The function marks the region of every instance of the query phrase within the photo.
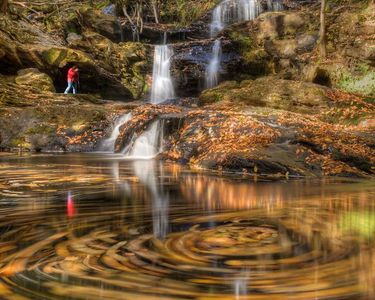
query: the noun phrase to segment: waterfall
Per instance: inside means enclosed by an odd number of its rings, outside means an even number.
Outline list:
[[[162,120],[157,120],[144,132],[138,137],[135,140],[131,145],[124,150],[124,153],[127,158],[140,159],[149,159],[153,158],[162,151],[162,146],[163,132],[164,128]]]
[[[167,45],[159,45],[155,47],[155,50],[153,68],[153,79],[151,97],[151,101],[154,105],[165,101],[174,98],[174,89],[172,81],[170,69],[171,67],[171,61],[173,54],[173,50]]]
[[[238,6],[237,9],[238,9],[237,16],[238,16],[236,21],[243,21],[252,20],[256,18],[261,12],[261,7],[260,3],[256,0],[239,0]]]
[[[114,127],[110,136],[101,143],[99,147],[99,151],[110,152],[114,152],[115,144],[118,137],[120,133],[120,128],[131,119],[132,116],[130,112],[118,118],[115,122]]]
[[[270,11],[280,11],[284,9],[283,2],[282,0],[267,0],[267,10]]]
[[[256,18],[259,14],[263,12],[261,0],[224,0],[214,8],[212,15],[212,20],[210,26],[210,36],[214,37],[223,29],[228,25],[238,22],[252,20]],[[267,0],[267,11],[278,11],[283,9],[282,0]]]
[[[221,53],[222,53],[220,40],[216,39],[214,43],[212,51],[212,57],[206,70],[206,88],[211,88],[218,85],[219,79],[219,74],[221,59]]]
[[[213,9],[212,21],[210,27],[210,36],[213,37],[224,28],[223,19],[223,14],[222,12],[224,7],[226,6],[219,4],[221,5],[216,6],[214,10]]]

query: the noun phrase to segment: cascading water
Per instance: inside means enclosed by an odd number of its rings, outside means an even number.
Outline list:
[[[261,6],[259,2],[255,0],[240,0],[238,1],[237,10],[237,20],[235,21],[243,21],[252,20],[256,18],[261,12],[262,10]]]
[[[213,11],[212,17],[212,21],[210,27],[210,36],[214,37],[223,29],[228,25],[234,23],[244,21],[252,20],[256,18],[259,14],[263,12],[262,4],[260,0],[225,0],[218,4]],[[267,0],[267,11],[277,11],[283,9],[282,0]]]
[[[213,37],[224,28],[223,19],[223,14],[222,12],[224,5],[220,4],[213,10],[212,21],[210,27],[210,36]]]
[[[153,158],[162,151],[162,145],[163,133],[164,129],[163,122],[159,120],[157,120],[144,132],[138,137],[136,139],[133,143],[124,150],[124,153],[127,158],[140,159],[149,159]]]
[[[156,104],[161,103],[167,100],[174,98],[174,89],[170,71],[171,65],[171,61],[173,54],[173,50],[167,45],[159,45],[155,47],[155,50],[153,68],[153,80],[151,96],[151,103]]]
[[[99,147],[99,151],[110,152],[114,152],[115,144],[118,137],[120,133],[120,128],[131,119],[132,116],[130,112],[118,118],[115,122],[113,130],[110,136],[101,143]]]
[[[282,1],[283,0],[267,0],[267,10],[270,11],[280,11],[284,9],[284,7]]]
[[[222,54],[221,44],[220,40],[215,40],[213,47],[212,53],[212,57],[206,70],[206,88],[211,88],[217,85],[219,81],[219,74],[221,59],[221,52]]]

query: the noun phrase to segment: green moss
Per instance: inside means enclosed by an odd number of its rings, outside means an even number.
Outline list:
[[[59,67],[61,67],[65,66],[68,62],[79,63],[90,63],[94,64],[84,53],[76,50],[65,48],[52,48],[42,52],[43,59],[44,59],[47,64]]]
[[[29,128],[25,133],[26,135],[41,134],[51,134],[55,132],[57,127],[43,124],[32,128]]]
[[[215,6],[220,0],[166,0],[161,2],[163,3],[161,7],[161,18],[162,22],[173,23],[178,27],[184,27],[189,25],[200,18]]]
[[[241,32],[237,31],[231,31],[229,35],[230,39],[234,41],[238,44],[239,48],[238,48],[240,52],[246,55],[249,51],[253,49],[255,45],[253,39],[249,36],[248,36]]]
[[[361,63],[358,67],[358,71],[357,74],[353,72],[345,71],[342,72],[339,79],[338,86],[342,89],[349,92],[357,93],[368,96],[375,96],[375,72],[366,65]]]

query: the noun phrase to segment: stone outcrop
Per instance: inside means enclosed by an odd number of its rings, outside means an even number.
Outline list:
[[[319,6],[303,6],[296,10],[280,12],[270,12],[261,14],[256,20],[233,25],[223,31],[222,35],[231,40],[233,47],[239,49],[241,57],[238,66],[238,70],[243,80],[247,75],[253,78],[266,75],[276,75],[281,78],[307,81],[330,87],[340,88],[348,91],[370,96],[375,96],[374,52],[375,46],[373,37],[374,27],[373,21],[374,15],[374,4],[369,4],[367,8],[356,2],[349,7],[332,5],[327,17],[328,59],[324,60],[319,59],[317,48],[319,27]]]
[[[255,80],[246,80],[240,83],[234,82],[225,82],[213,89],[204,91],[200,97],[201,102],[205,104],[213,103],[219,101],[228,101],[249,106],[273,108],[302,113],[318,113],[329,107],[329,100],[326,95],[327,88],[316,84],[280,79],[272,77],[262,77]]]
[[[117,44],[100,34],[85,27],[81,28],[82,32],[68,35],[67,39],[69,44],[58,35],[53,37],[39,24],[32,24],[25,21],[15,21],[5,16],[0,16],[0,67],[8,75],[16,74],[19,70],[30,67],[38,69],[51,77],[57,90],[61,92],[65,89],[66,81],[66,74],[69,67],[77,64],[81,71],[81,92],[88,93],[96,93],[107,99],[117,99],[126,100],[138,98],[143,95],[147,88],[145,77],[149,66],[144,45],[134,43],[127,43]]]
[[[22,87],[26,87],[31,86],[36,88],[42,91],[55,92],[55,88],[52,79],[46,74],[41,72],[37,69],[36,69],[30,68],[32,69],[25,69],[18,71],[17,75],[15,78],[15,82]]]
[[[116,116],[130,109],[124,104],[100,100],[96,95],[79,95],[73,96],[53,93],[44,89],[44,85],[37,84],[24,85],[24,81],[18,78],[30,75],[30,70],[27,70],[17,77],[0,77],[0,132],[1,140],[0,149],[4,150],[21,149],[32,151],[67,151],[71,152],[82,151],[93,151],[96,145],[106,133],[106,130]],[[46,75],[33,70],[32,76],[41,76]]]
[[[170,124],[165,132],[164,151],[161,158],[188,164],[195,167],[223,171],[231,171],[255,174],[284,176],[356,176],[365,177],[375,175],[374,165],[375,161],[374,134],[359,127],[349,127],[327,123],[319,120],[315,115],[288,112],[283,110],[268,109],[267,112],[252,110],[238,110],[238,106],[223,104],[220,109],[216,106],[207,106],[202,109],[184,109],[166,106],[147,106],[141,107],[134,111],[134,119],[129,122],[121,128],[121,134],[117,142],[119,152],[126,145],[131,145],[131,141],[149,128],[153,121],[161,119]]]

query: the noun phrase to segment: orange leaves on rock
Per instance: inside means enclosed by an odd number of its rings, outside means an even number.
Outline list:
[[[364,98],[358,95],[338,90],[333,89],[326,92],[327,97],[333,102],[334,102],[335,106],[322,113],[325,115],[333,117],[338,117],[339,121],[351,120],[365,116],[369,115],[375,118],[375,105],[365,101]]]

